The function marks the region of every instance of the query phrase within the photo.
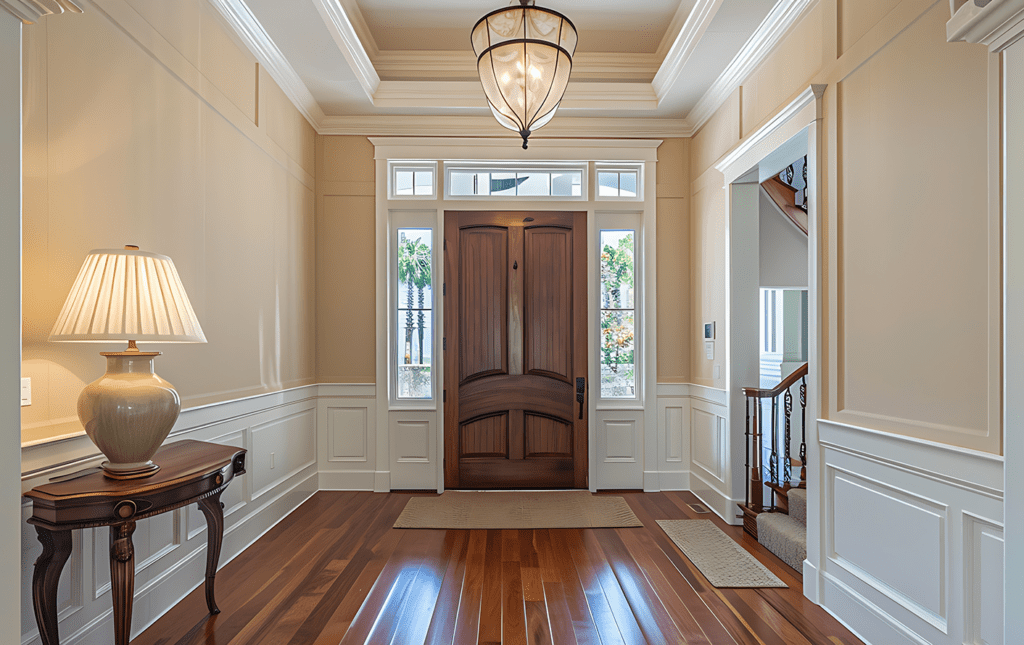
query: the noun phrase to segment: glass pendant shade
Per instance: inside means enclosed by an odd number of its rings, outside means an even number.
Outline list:
[[[478,73],[491,110],[500,125],[521,135],[526,150],[529,135],[552,119],[567,87],[577,40],[577,30],[566,17],[553,10],[524,5],[490,12],[477,23],[472,32],[472,43],[478,59]]]

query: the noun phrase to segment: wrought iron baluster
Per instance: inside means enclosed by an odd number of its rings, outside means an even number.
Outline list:
[[[784,394],[784,412],[785,416],[784,433],[783,478],[783,485],[789,484],[792,479],[791,446],[791,417],[793,405],[793,399],[791,391],[787,388]]]
[[[749,473],[750,469],[751,426],[751,421],[750,406],[751,400],[748,396],[745,400],[745,413],[746,417],[745,434],[745,472]],[[750,489],[749,485],[745,487],[745,506],[749,507],[750,503]]]
[[[771,412],[772,416],[771,423],[771,451],[769,461],[769,475],[771,483],[778,485],[779,462],[778,447],[778,398],[774,396],[771,400]],[[773,489],[772,494],[772,508],[775,509],[775,492]]]
[[[750,503],[755,510],[760,512],[763,505],[763,478],[762,471],[763,465],[761,440],[762,434],[761,427],[762,423],[761,404],[760,399],[755,398],[753,408],[753,428],[751,437],[752,445],[751,454],[753,462],[750,466]]]
[[[807,387],[806,382],[806,377],[801,379],[800,392],[800,399],[802,420],[801,425],[801,434],[802,432],[799,454],[801,465],[800,481],[807,481],[806,462],[806,391]]]

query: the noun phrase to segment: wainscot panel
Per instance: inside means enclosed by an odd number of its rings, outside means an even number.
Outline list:
[[[822,458],[822,526],[823,562],[820,584],[824,606],[868,642],[949,645],[965,643],[1003,643],[1002,625],[1003,515],[1003,458],[990,454],[822,420],[818,422]]]

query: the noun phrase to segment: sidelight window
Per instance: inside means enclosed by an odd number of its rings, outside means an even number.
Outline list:
[[[397,228],[394,272],[396,300],[395,333],[395,351],[396,399],[418,400],[431,399],[433,390],[433,286],[434,282],[433,231],[429,228]]]
[[[636,231],[631,229],[619,230],[603,230],[599,231],[600,283],[600,360],[601,398],[637,398],[636,305]]]

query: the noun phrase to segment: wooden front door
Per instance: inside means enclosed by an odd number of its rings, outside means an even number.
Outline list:
[[[586,213],[549,212],[445,212],[444,450],[446,488],[586,488],[588,459],[586,387],[587,363]]]

